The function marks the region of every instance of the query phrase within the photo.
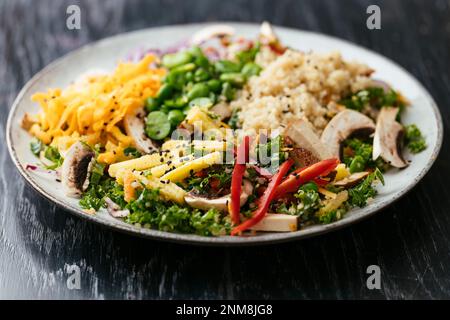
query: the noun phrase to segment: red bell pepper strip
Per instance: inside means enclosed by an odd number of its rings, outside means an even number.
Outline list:
[[[232,173],[231,190],[231,194],[230,201],[228,204],[228,208],[233,224],[238,225],[240,222],[240,200],[242,185],[243,176],[245,172],[246,168],[246,164],[249,160],[249,150],[250,140],[249,136],[245,136],[240,146],[237,148],[236,155],[235,165]]]
[[[231,235],[235,235],[253,226],[262,220],[266,214],[269,208],[270,204],[274,197],[275,191],[279,184],[290,168],[294,164],[293,160],[289,159],[283,163],[280,167],[278,172],[273,176],[267,188],[262,196],[258,201],[258,208],[254,213],[252,217],[236,227],[231,231]]]
[[[335,158],[323,160],[308,167],[299,169],[290,174],[277,188],[275,192],[274,199],[276,199],[284,195],[284,194],[297,191],[300,186],[301,185],[314,179],[320,176],[325,176],[335,169],[338,164],[339,164],[339,160]]]

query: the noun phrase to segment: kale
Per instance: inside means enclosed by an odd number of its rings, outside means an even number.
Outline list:
[[[299,216],[304,221],[315,220],[315,213],[320,209],[321,205],[320,197],[318,191],[317,185],[311,182],[302,186],[297,192],[294,196],[298,201],[289,205],[289,206],[283,203],[277,207],[276,212]]]
[[[114,179],[106,175],[103,175],[105,166],[97,162],[96,162],[93,167],[88,188],[80,200],[80,206],[84,209],[93,209],[97,211],[101,208],[106,206],[105,201],[106,196],[122,208],[126,206],[126,203],[124,199],[124,194],[123,187],[117,183]]]
[[[332,210],[334,211],[331,211],[321,215],[319,215],[318,219],[321,224],[328,224],[333,222],[339,219],[337,216],[337,210]]]
[[[124,155],[126,156],[130,156],[136,158],[137,158],[141,156],[141,154],[136,148],[132,147],[128,147],[124,149]]]
[[[348,201],[351,206],[355,206],[362,207],[366,206],[369,198],[373,198],[377,193],[377,192],[373,185],[374,180],[379,180],[384,185],[384,179],[382,173],[377,168],[373,173],[369,174],[363,181],[354,187],[348,190],[349,195],[349,199]]]
[[[344,152],[343,156],[345,165],[349,168],[351,173],[364,171],[368,168],[374,169],[377,168],[383,172],[388,169],[389,165],[380,157],[375,160],[372,159],[373,145],[372,139],[351,138],[344,141]]]
[[[53,162],[53,164],[45,167],[48,169],[54,170],[62,165],[64,159],[61,156],[57,148],[52,146],[47,146],[40,140],[36,139],[30,142],[30,149],[33,154],[38,157],[40,157],[41,152],[44,152],[44,157],[52,162]]]
[[[231,230],[231,221],[228,216],[223,216],[222,213],[215,209],[211,209],[204,213],[198,210],[195,210],[191,217],[191,226],[195,229],[195,233],[200,235],[207,236],[213,236],[229,234]]]
[[[42,142],[41,140],[36,139],[30,142],[30,148],[31,152],[36,156],[39,157],[40,152],[44,150],[45,146]]]
[[[187,184],[189,190],[195,189],[200,193],[204,194],[209,192],[211,188],[211,184],[214,180],[215,185],[214,186],[214,190],[219,190],[223,188],[229,187],[232,177],[231,170],[233,169],[230,167],[226,168],[220,167],[214,167],[206,172],[205,176],[198,176],[194,175],[190,177],[186,180]]]
[[[405,127],[405,143],[408,148],[411,152],[415,154],[420,152],[427,148],[426,142],[420,130],[415,124],[412,124]]]
[[[231,224],[228,217],[223,216],[221,212],[211,209],[206,212],[202,212],[199,210],[181,206],[169,202],[165,202],[160,199],[159,190],[142,189],[136,200],[130,202],[126,207],[131,213],[126,219],[127,223],[135,224],[137,223],[146,226],[169,232],[194,233],[206,236],[228,234],[231,229]]]
[[[339,103],[343,105],[347,108],[355,110],[360,112],[368,105],[374,108],[379,109],[385,106],[392,106],[399,107],[401,112],[403,110],[404,104],[401,100],[398,95],[395,91],[391,89],[386,93],[383,88],[377,87],[372,87],[357,92],[348,96],[340,101]]]
[[[57,148],[52,146],[47,146],[44,152],[44,157],[49,160],[53,162],[53,165],[47,166],[46,167],[47,169],[51,169],[52,170],[57,168],[61,166],[64,160],[60,154]]]
[[[322,224],[328,224],[336,221],[341,219],[345,214],[347,211],[347,207],[348,206],[344,205],[335,210],[333,210],[322,214],[318,216],[318,222]]]

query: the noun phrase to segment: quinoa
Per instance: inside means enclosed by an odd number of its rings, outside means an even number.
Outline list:
[[[345,62],[338,51],[325,54],[287,50],[284,54],[275,58],[266,54],[256,58],[266,66],[259,76],[251,78],[246,86],[240,93],[238,99],[231,103],[231,109],[240,108],[239,119],[240,125],[244,132],[251,134],[256,134],[262,129],[282,131],[285,126],[292,120],[301,118],[310,122],[318,134],[322,131],[332,117],[344,107],[336,103],[350,93],[369,87],[372,82],[370,76],[373,71],[366,65],[355,62]]]

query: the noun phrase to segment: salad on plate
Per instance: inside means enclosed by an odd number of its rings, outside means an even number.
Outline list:
[[[316,224],[328,224],[343,218],[350,209],[368,205],[377,194],[377,184],[384,184],[383,172],[406,168],[414,155],[426,148],[425,140],[416,124],[402,125],[402,114],[409,106],[407,99],[384,81],[372,78],[373,70],[365,64],[346,60],[337,52],[324,53],[304,52],[283,45],[270,24],[265,21],[255,39],[240,38],[232,26],[215,25],[204,28],[185,41],[170,48],[151,48],[132,53],[111,72],[103,70],[89,70],[65,88],[51,88],[44,92],[36,92],[32,98],[41,107],[37,114],[25,113],[21,126],[31,134],[30,149],[37,161],[26,166],[29,171],[49,177],[61,183],[67,197],[77,197],[86,214],[94,214],[105,209],[112,217],[140,227],[207,236],[251,235],[257,232],[291,232]]]

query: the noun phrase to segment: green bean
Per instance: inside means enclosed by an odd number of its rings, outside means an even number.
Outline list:
[[[181,123],[184,120],[185,116],[183,112],[179,110],[171,110],[168,114],[168,120],[170,121],[172,128],[176,128],[180,122]]]
[[[167,84],[163,84],[158,91],[157,96],[158,101],[163,101],[169,98],[171,95],[173,91],[174,87],[170,84],[166,83]]]
[[[262,69],[258,64],[251,62],[249,62],[244,65],[241,71],[241,73],[245,75],[247,77],[256,76],[254,75],[259,75],[259,74]]]
[[[157,100],[158,99],[152,98],[154,97],[150,97],[148,98],[147,99],[145,105],[146,110],[149,112],[151,112],[157,110],[159,108],[159,104]]]
[[[207,84],[209,88],[212,92],[216,93],[220,92],[221,88],[221,81],[217,79],[212,79],[208,81]]]
[[[204,83],[196,83],[196,84],[192,86],[192,87],[187,94],[187,97],[189,101],[199,97],[207,97],[210,91],[208,86]]]
[[[164,66],[169,69],[171,69],[184,64],[191,62],[193,58],[192,54],[186,51],[182,51],[180,52],[171,54],[167,54],[163,56],[162,61],[163,66]]]
[[[154,111],[149,113],[147,117],[146,126],[146,132],[148,136],[152,139],[157,140],[162,140],[170,134],[171,127],[171,123],[168,118],[166,114],[160,111]]]
[[[364,160],[360,155],[356,155],[351,162],[349,167],[350,171],[350,173],[352,173],[364,171],[365,167],[365,163],[366,164]]]
[[[228,82],[236,86],[242,86],[245,82],[245,78],[242,74],[238,73],[223,73],[222,75],[221,73],[220,79],[221,81]]]

